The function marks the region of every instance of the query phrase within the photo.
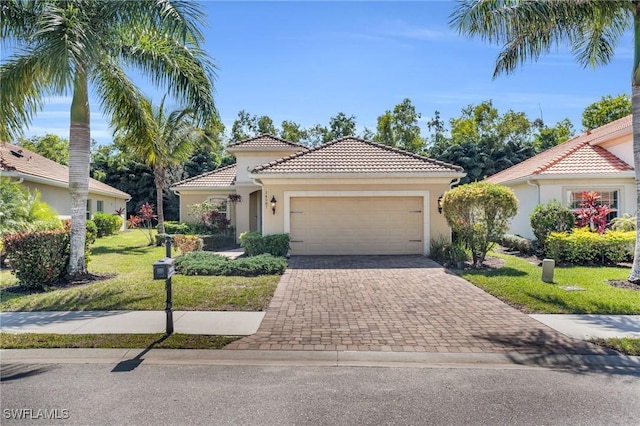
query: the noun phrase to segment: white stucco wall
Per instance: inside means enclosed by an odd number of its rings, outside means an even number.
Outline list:
[[[615,190],[619,191],[619,204],[618,215],[621,216],[626,213],[635,215],[636,206],[635,193],[635,180],[631,178],[619,178],[609,179],[585,178],[583,179],[570,179],[536,180],[531,182],[540,186],[538,199],[538,189],[526,183],[520,183],[512,187],[519,201],[519,210],[517,216],[510,221],[509,233],[520,235],[527,238],[534,238],[529,222],[529,217],[538,203],[545,204],[555,199],[559,201],[564,205],[568,205],[569,200],[566,194],[570,191],[611,191]]]

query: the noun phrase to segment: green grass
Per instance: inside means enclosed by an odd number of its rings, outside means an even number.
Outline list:
[[[607,284],[607,280],[626,280],[629,269],[613,267],[559,267],[555,268],[554,284],[541,282],[541,268],[517,257],[496,253],[489,254],[504,259],[506,264],[501,268],[488,270],[467,270],[458,272],[462,277],[507,303],[527,313],[606,314],[640,314],[640,291],[616,288]],[[560,286],[581,286],[586,291],[565,291]]]
[[[613,349],[621,353],[628,355],[636,356],[640,356],[640,338],[611,338],[607,339],[595,339],[589,340],[593,343]]]
[[[71,335],[27,333],[22,334],[0,333],[0,348],[4,349],[61,348],[147,348],[151,347],[155,349],[220,349],[229,343],[240,338],[232,336],[218,336],[175,334],[168,336],[161,334],[103,334],[99,335],[93,334]]]
[[[57,288],[51,291],[28,294],[10,290],[16,283],[15,278],[6,270],[0,276],[0,311],[87,310],[164,310],[165,280],[156,281],[152,279],[152,263],[166,255],[164,247],[146,246],[146,238],[140,231],[130,231],[98,239],[93,247],[89,269],[92,274],[117,274],[111,278],[86,284]],[[174,310],[217,310],[262,311],[268,306],[279,280],[279,275],[247,277],[184,276],[174,275],[172,282]]]

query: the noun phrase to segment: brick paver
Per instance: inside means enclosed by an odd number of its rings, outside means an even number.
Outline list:
[[[457,352],[462,353],[487,352],[560,353],[597,354],[608,353],[603,349],[562,335],[502,302],[423,256],[300,256],[290,258],[290,266],[282,277],[265,317],[257,333],[228,345],[227,349],[387,351],[418,352]]]

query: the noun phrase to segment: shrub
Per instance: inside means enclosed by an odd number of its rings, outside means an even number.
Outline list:
[[[92,245],[96,241],[98,234],[98,229],[96,223],[92,220],[86,220],[86,242],[85,242],[88,251],[90,245]]]
[[[508,228],[508,220],[517,214],[517,199],[511,189],[500,185],[480,182],[459,186],[445,193],[442,204],[444,214],[453,231],[458,234],[462,243],[471,251],[473,261],[476,266],[484,261],[486,254],[495,242],[499,241]]]
[[[544,252],[547,236],[552,232],[567,232],[574,228],[575,218],[573,213],[569,208],[564,206],[557,200],[553,200],[545,205],[538,203],[530,217],[530,224],[539,246]]]
[[[446,237],[440,235],[438,238],[431,239],[430,252],[430,257],[439,263],[444,265],[455,266],[460,262],[468,260],[468,255],[464,248],[458,243],[450,243]]]
[[[121,217],[116,215],[103,213],[97,213],[93,215],[93,220],[97,228],[97,237],[100,238],[105,236],[117,234],[120,229],[122,225],[123,221]]]
[[[62,223],[54,209],[40,199],[41,195],[37,189],[31,195],[26,188],[4,176],[0,178],[0,236],[6,234],[18,232],[51,230],[63,227]]]
[[[289,244],[290,240],[289,234],[278,234],[268,235],[263,237],[260,233],[254,232],[240,234],[241,246],[248,256],[255,256],[266,253],[276,256],[286,256],[290,248]]]
[[[70,231],[63,229],[59,230],[31,232],[5,235],[2,240],[6,250],[7,256],[11,263],[14,273],[19,281],[19,285],[28,289],[40,289],[59,280],[66,274],[69,261]]]
[[[153,245],[155,240],[153,234],[153,221],[156,220],[157,216],[154,212],[154,207],[146,201],[141,207],[139,211],[139,216],[131,215],[127,225],[131,228],[138,228],[146,234],[148,239],[149,245]]]
[[[532,245],[532,241],[526,238],[517,235],[511,234],[505,234],[500,241],[501,245],[507,248],[518,251],[523,254],[531,254],[533,251]]]
[[[582,194],[582,198],[580,207],[577,211],[577,225],[581,227],[587,226],[599,233],[603,233],[606,228],[608,214],[613,211],[609,205],[600,204],[601,194],[597,192],[592,192],[584,191]]]
[[[602,234],[593,231],[587,227],[575,229],[571,233],[551,233],[547,238],[547,253],[557,261],[575,264],[598,264],[615,263],[632,259],[636,240],[635,232],[609,231]]]
[[[625,231],[627,232],[636,230],[636,222],[637,218],[626,213],[622,217],[618,217],[613,219],[610,224],[612,230],[621,231]]]
[[[164,246],[165,244],[167,234],[165,233],[163,234],[156,234],[155,237],[155,245],[158,246]]]
[[[202,251],[203,247],[203,240],[197,236],[191,235],[173,235],[173,241],[174,245],[178,248],[183,255],[191,252],[198,251]]]
[[[189,215],[201,218],[198,224],[199,233],[203,233],[207,234],[212,233],[221,233],[227,230],[231,222],[226,218],[226,214],[219,210],[219,205],[211,201],[203,201],[205,202],[195,204],[188,206]]]
[[[169,221],[164,222],[165,232],[167,234],[178,234],[189,235],[194,234],[191,224]]]
[[[283,273],[287,266],[286,259],[268,254],[264,254],[252,257],[231,260],[221,255],[202,251],[189,253],[176,259],[175,263],[176,271],[186,275],[208,275],[231,276],[253,276],[279,274]]]

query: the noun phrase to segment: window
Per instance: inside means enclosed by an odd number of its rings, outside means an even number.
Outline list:
[[[103,205],[103,201],[101,200],[97,200],[96,203],[96,212],[100,212],[100,213],[104,212]]]
[[[218,211],[221,213],[227,213],[227,200],[226,198],[216,197],[211,197],[207,200],[217,205]]]
[[[579,209],[582,202],[583,192],[590,192],[594,191],[601,195],[598,203],[601,205],[608,205],[613,211],[607,216],[607,220],[610,221],[618,216],[618,209],[620,208],[619,201],[619,190],[595,190],[571,190],[567,191],[567,197],[569,208],[575,211],[575,210]]]
[[[92,215],[91,207],[92,201],[91,199],[87,199],[86,210],[86,219],[89,220],[91,219],[91,213]]]

